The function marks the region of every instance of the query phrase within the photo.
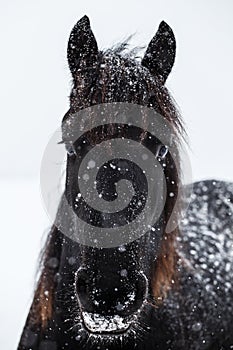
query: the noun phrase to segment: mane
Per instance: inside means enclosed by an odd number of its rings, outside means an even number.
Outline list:
[[[128,51],[129,39],[127,40],[113,47],[99,53],[98,62],[94,68],[84,67],[79,70],[73,81],[73,86],[70,97],[71,108],[64,117],[63,122],[73,111],[73,105],[78,109],[83,109],[91,105],[108,102],[130,102],[147,106],[153,108],[166,118],[173,128],[177,144],[185,137],[184,125],[181,117],[175,102],[164,85],[158,77],[152,77],[148,70],[144,68],[137,62],[138,54],[142,48],[135,48]],[[43,250],[40,262],[40,273],[35,292],[34,298],[29,317],[31,323],[45,327],[48,321],[52,318],[54,294],[56,289],[56,280],[55,276],[59,269],[59,265],[62,242],[61,234],[57,228],[53,226],[48,236],[47,242]],[[151,287],[156,306],[166,298],[168,290],[177,285],[180,259],[176,244],[176,240],[179,235],[179,226],[170,233],[163,235],[159,254],[153,268],[152,286]],[[136,98],[132,95],[121,96],[119,92],[110,93],[106,87],[109,86],[110,78],[116,75],[115,64],[118,60],[124,63],[128,70],[128,77],[122,76],[122,80],[127,79],[133,71],[136,75],[140,70],[141,80],[137,83],[144,84],[143,89],[147,89],[147,94],[143,94],[143,90],[138,86],[140,98]],[[177,199],[178,193],[178,188],[181,181],[181,173],[179,168],[176,173],[165,169],[165,174],[166,178],[172,178],[176,185],[175,189],[169,180],[167,184],[167,193],[174,192],[174,197],[167,198],[164,209],[165,217],[167,223]],[[101,81],[101,85],[98,85],[95,90],[92,90],[91,83],[84,77],[88,69],[92,69],[92,78],[96,81]],[[51,258],[56,258],[59,264],[51,264]],[[117,71],[117,74],[121,74],[121,71]],[[105,64],[104,70],[101,66]],[[122,74],[125,73],[122,68]]]
[[[145,46],[138,46],[131,48],[130,47],[130,43],[132,39],[134,36],[134,34],[133,34],[129,36],[125,39],[125,40],[114,45],[109,49],[104,50],[105,53],[109,51],[110,52],[115,54],[116,55],[120,55],[121,57],[125,57],[131,59],[136,60],[141,58],[141,53],[145,48]]]

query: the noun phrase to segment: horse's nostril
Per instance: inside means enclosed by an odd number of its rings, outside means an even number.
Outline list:
[[[79,281],[79,283],[84,283],[88,281],[89,281],[89,276],[87,270],[84,268],[80,268],[77,273],[77,281]]]
[[[136,285],[137,295],[138,299],[143,300],[146,298],[148,290],[147,290],[148,288],[147,283],[147,279],[144,274],[140,273],[139,275],[138,273],[138,278],[136,280]]]
[[[78,270],[76,278],[76,290],[79,296],[80,295],[85,295],[88,291],[88,286],[90,282],[90,278],[86,269],[82,268]]]
[[[141,307],[146,296],[147,290],[147,281],[144,275],[140,273],[127,274],[122,277],[121,274],[115,274],[106,276],[99,274],[94,278],[92,274],[88,272],[84,267],[78,270],[76,278],[76,288],[77,294],[82,310],[87,312],[105,315],[113,315],[128,316],[138,311]]]
[[[76,290],[80,305],[82,309],[88,312],[94,312],[94,305],[92,295],[93,286],[92,286],[90,274],[88,273],[87,269],[83,268],[80,268],[77,273],[76,278]]]
[[[133,313],[139,310],[147,296],[148,289],[147,286],[147,280],[144,274],[138,273],[134,276],[134,283],[132,286],[132,293],[129,294],[127,303],[129,304],[128,313]]]

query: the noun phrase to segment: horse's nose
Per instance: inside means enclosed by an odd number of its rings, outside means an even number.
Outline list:
[[[80,268],[77,273],[76,284],[76,290],[82,311],[106,315],[114,315],[127,316],[132,314],[139,310],[143,303],[147,294],[147,280],[144,274],[139,272],[131,272],[124,269],[106,274],[101,273],[101,271],[91,273],[85,268]]]

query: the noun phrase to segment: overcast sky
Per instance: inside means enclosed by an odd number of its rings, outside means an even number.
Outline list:
[[[167,82],[167,86],[171,91],[179,106],[186,125],[190,146],[189,154],[192,166],[194,180],[210,178],[233,180],[233,164],[232,160],[233,138],[233,102],[232,89],[233,67],[233,4],[231,0],[218,1],[214,0],[152,0],[135,1],[130,0],[104,1],[85,0],[81,2],[76,0],[5,1],[1,0],[0,22],[1,52],[0,79],[1,99],[1,141],[0,153],[1,161],[0,182],[1,196],[2,250],[0,268],[4,287],[1,302],[2,321],[0,339],[0,348],[6,350],[14,350],[26,316],[32,289],[32,283],[41,235],[49,224],[43,209],[39,193],[39,176],[41,159],[46,145],[50,137],[59,126],[62,118],[68,108],[68,99],[71,83],[71,79],[66,59],[66,49],[68,37],[73,26],[84,14],[88,15],[100,48],[106,48],[134,33],[133,45],[147,45],[155,33],[161,20],[165,20],[173,28],[177,41],[177,55],[174,68]]]

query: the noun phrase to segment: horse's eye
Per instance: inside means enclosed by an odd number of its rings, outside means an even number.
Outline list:
[[[164,159],[166,156],[168,152],[168,147],[164,145],[161,145],[159,150],[158,153],[158,157],[162,159]]]
[[[73,144],[69,143],[66,143],[65,145],[67,152],[69,156],[73,156],[76,155],[76,152]]]

